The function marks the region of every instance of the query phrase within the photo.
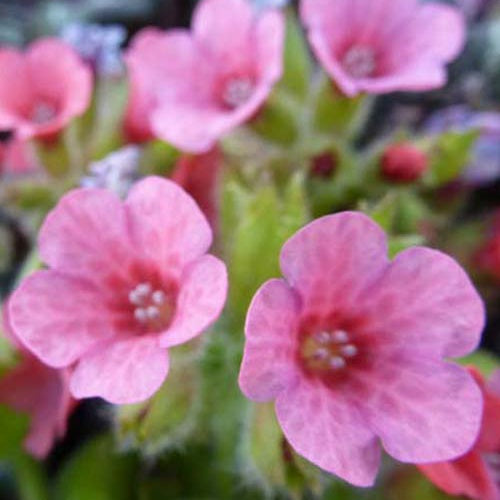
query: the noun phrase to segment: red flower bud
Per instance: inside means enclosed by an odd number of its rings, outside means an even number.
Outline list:
[[[410,143],[400,143],[389,146],[386,150],[381,160],[381,170],[383,175],[388,181],[400,183],[408,183],[418,180],[428,168],[428,159],[425,153]]]

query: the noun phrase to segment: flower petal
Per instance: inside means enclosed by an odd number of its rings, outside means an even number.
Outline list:
[[[111,192],[101,189],[77,189],[64,196],[46,218],[39,235],[40,256],[48,266],[71,275],[78,276],[98,283],[111,271],[120,274],[133,255],[133,251],[129,238],[126,214],[121,201]]]
[[[44,458],[50,450],[56,438],[61,436],[65,433],[67,417],[71,407],[71,400],[67,385],[66,372],[61,370],[55,370],[44,365],[31,355],[26,355],[19,365],[0,380],[0,402],[7,405],[20,412],[24,412],[30,415],[30,429],[25,442],[26,449],[34,456],[38,458]]]
[[[424,349],[433,357],[458,357],[466,355],[477,347],[484,325],[485,315],[483,303],[463,269],[451,258],[440,252],[425,248],[412,248],[400,253],[392,263],[385,274],[368,290],[360,301],[360,308],[364,309],[367,322],[380,341],[388,344],[389,348],[409,346],[413,349]]]
[[[38,271],[24,280],[11,297],[8,304],[10,324],[17,338],[30,350],[46,364],[53,367],[67,367],[97,343],[112,336],[114,332],[109,315],[101,296],[91,284],[82,280],[65,276],[54,271]]]
[[[177,310],[172,325],[160,337],[160,346],[169,347],[186,342],[199,334],[218,318],[224,306],[227,294],[227,272],[224,263],[211,255],[205,255],[193,263],[187,270],[182,279],[181,289],[177,301]]]
[[[371,486],[374,482],[380,460],[380,447],[374,434],[366,425],[365,420],[355,404],[351,403],[342,391],[335,392],[328,388],[319,380],[308,380],[304,378],[300,383],[281,393],[276,402],[276,411],[279,422],[288,441],[297,452],[315,464],[329,472],[335,474],[357,486]]]
[[[205,90],[190,84],[192,80],[191,76],[195,73],[199,75],[198,52],[192,39],[186,30],[177,29],[166,32],[153,28],[147,28],[140,31],[134,38],[130,47],[127,51],[125,58],[130,76],[131,95],[128,104],[125,122],[126,131],[133,140],[142,141],[152,138],[151,120],[153,111],[158,104],[159,96],[175,101],[179,99],[184,100],[186,96],[186,91],[189,95],[204,96]],[[206,84],[205,78],[199,77],[202,81]]]
[[[161,269],[168,268],[174,271],[204,254],[210,246],[212,241],[212,231],[206,219],[193,199],[185,191],[172,181],[156,177],[148,177],[135,185],[131,190],[125,203],[132,239],[136,248],[152,261],[158,263]]]
[[[360,293],[383,272],[388,264],[386,238],[382,229],[364,214],[352,212],[345,212],[339,214],[323,217],[307,225],[286,242],[282,250],[280,260],[283,274],[291,286],[298,291],[307,307],[322,308],[336,307],[340,309],[354,305]]]
[[[100,397],[114,404],[129,404],[141,402],[152,396],[160,387],[167,375],[169,366],[167,351],[160,348],[156,337],[138,337],[109,343],[107,346],[102,346],[82,357],[76,367],[70,382],[70,389],[75,398]]]
[[[205,0],[200,3],[193,16],[193,34],[198,43],[206,49],[212,57],[216,58],[217,62],[227,69],[232,70],[241,64],[241,58],[246,63],[247,56],[252,50],[252,39],[250,34],[254,19],[254,13],[251,4],[244,0]]]
[[[275,279],[266,282],[258,291],[253,299],[248,311],[245,329],[246,335],[245,349],[239,377],[239,384],[242,391],[247,397],[255,401],[268,401],[277,397],[280,393],[296,383],[299,376],[299,368],[296,364],[296,345],[297,325],[300,303],[297,296],[284,281]]]
[[[478,500],[498,500],[499,496],[497,487],[489,471],[487,466],[478,451],[474,451],[452,462],[446,462],[424,465],[418,465],[420,470],[428,479],[442,490],[450,495],[463,495]]]
[[[387,452],[395,458],[403,462],[416,463],[434,462],[454,459],[469,451],[477,439],[481,423],[483,401],[480,389],[466,370],[456,365],[426,358],[417,360],[411,354],[395,353],[393,355],[377,359],[375,368],[365,376],[359,375],[360,380],[369,390],[370,396],[359,401],[369,418],[371,429],[380,437]]]

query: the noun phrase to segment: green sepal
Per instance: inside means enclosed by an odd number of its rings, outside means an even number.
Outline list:
[[[469,130],[465,132],[450,131],[440,135],[433,140],[429,148],[430,162],[430,167],[423,179],[424,184],[430,187],[435,188],[446,184],[458,178],[470,161],[472,150],[479,135],[478,130]]]
[[[500,358],[493,353],[482,350],[478,350],[473,353],[465,357],[458,360],[460,364],[465,365],[472,365],[476,367],[485,377],[489,377],[493,371],[500,369]]]
[[[350,138],[356,135],[363,126],[371,111],[373,100],[372,96],[360,95],[356,97],[350,97],[343,95],[326,75],[322,75],[317,84],[318,88],[313,105],[313,125],[316,130],[322,133],[327,133]]]
[[[168,377],[157,393],[149,400],[143,403],[131,405],[122,405],[117,410],[115,429],[115,435],[121,448],[126,449],[138,449],[143,456],[150,457],[156,457],[167,450],[181,446],[188,439],[195,429],[197,421],[199,398],[199,375],[197,365],[199,353],[199,341],[193,341],[185,345],[169,350],[170,366]]]
[[[300,24],[293,10],[289,9],[286,16],[286,31],[284,55],[283,63],[284,67],[282,79],[277,86],[284,89],[298,99],[304,100],[307,96],[312,68],[312,63],[307,42]]]
[[[230,309],[237,320],[237,324],[241,325],[251,299],[258,287],[270,278],[279,276],[279,253],[284,242],[308,220],[308,210],[304,190],[304,182],[302,174],[298,173],[290,178],[287,184],[279,190],[275,185],[267,184],[259,187],[254,191],[247,190],[234,180],[229,180],[226,184],[226,188],[229,192],[224,195],[223,214],[223,229],[229,245],[226,249],[226,258],[231,286],[229,296]]]

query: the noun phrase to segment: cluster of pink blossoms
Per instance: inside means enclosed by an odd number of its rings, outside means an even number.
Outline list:
[[[483,303],[459,264],[438,251],[413,247],[389,261],[385,235],[375,223],[361,213],[347,212],[316,220],[297,233],[283,247],[280,264],[285,278],[268,281],[256,294],[247,314],[245,347],[239,382],[243,393],[254,401],[275,400],[277,417],[289,443],[299,453],[322,468],[360,487],[373,484],[379,465],[382,447],[399,461],[414,463],[444,462],[465,455],[476,443],[481,425],[483,397],[473,375],[444,358],[462,357],[477,348],[484,321]],[[54,435],[61,433],[72,399],[99,396],[115,404],[135,403],[153,396],[168,375],[168,350],[199,335],[219,317],[226,301],[227,279],[224,263],[207,253],[212,243],[212,228],[194,200],[176,183],[152,176],[137,183],[124,202],[103,189],[77,189],[66,195],[46,218],[39,235],[39,255],[48,268],[26,278],[10,298],[7,309],[9,328],[22,345],[23,363],[0,384],[0,399],[35,415],[29,448],[38,455],[46,454]],[[191,31],[145,29],[134,38],[126,56],[131,90],[124,127],[131,141],[160,138],[185,151],[205,155],[182,158],[173,179],[190,191],[214,223],[217,215],[217,198],[213,194],[219,163],[218,140],[259,112],[281,75],[285,20],[280,12],[268,9],[257,15],[246,0],[203,0],[195,13]],[[464,21],[454,8],[413,0],[301,0],[301,15],[314,52],[340,90],[349,95],[435,88],[445,83],[445,65],[459,53],[464,41]],[[35,43],[24,55],[10,49],[0,50],[0,129],[13,130],[20,141],[35,138],[51,139],[89,106],[92,73],[67,46],[53,39]],[[6,386],[21,386],[32,371],[45,381],[44,390],[29,402],[9,394]],[[50,402],[50,426],[38,431],[37,415],[47,415]],[[486,465],[490,449],[476,444],[481,461]]]

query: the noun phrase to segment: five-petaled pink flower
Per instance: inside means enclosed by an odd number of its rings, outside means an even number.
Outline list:
[[[82,62],[72,48],[60,40],[47,38],[36,41],[23,53],[13,48],[0,48],[0,129],[14,129],[19,140],[33,137],[51,139],[58,133],[75,117],[82,114],[90,104],[92,89],[92,77],[90,69]]]
[[[31,418],[29,432],[23,444],[29,453],[38,458],[43,458],[48,454],[56,439],[63,437],[66,431],[67,421],[75,403],[69,392],[69,373],[67,369],[55,369],[47,366],[41,362],[21,345],[15,337],[9,323],[7,311],[5,306],[3,320],[4,332],[13,345],[18,349],[20,360],[16,366],[0,378],[0,404],[5,404],[20,412],[28,414]]]
[[[67,194],[45,220],[39,236],[40,257],[51,269],[39,271],[27,278],[14,293],[9,303],[9,309],[12,328],[24,344],[46,364],[59,368],[75,365],[70,380],[70,390],[76,398],[99,396],[115,404],[132,403],[147,399],[160,387],[168,372],[168,348],[186,342],[198,335],[218,317],[224,305],[227,288],[226,268],[222,262],[206,253],[212,242],[212,232],[208,223],[192,198],[173,182],[151,176],[135,184],[124,203],[108,191],[100,189],[78,189]]]
[[[125,124],[129,137],[141,140],[156,136],[169,142],[182,150],[197,153],[205,152],[212,148],[219,138],[254,115],[265,101],[273,85],[281,76],[284,33],[284,21],[282,13],[271,9],[257,14],[247,0],[203,0],[194,13],[192,32],[178,29],[165,33],[151,28],[143,30],[135,37],[126,57],[130,75],[131,95]]]
[[[446,65],[460,53],[465,40],[465,25],[463,16],[458,9],[438,3],[424,3],[418,0],[301,0],[301,17],[307,29],[310,42],[317,56],[326,70],[343,92],[351,97],[361,92],[378,94],[396,91],[422,91],[440,87],[446,83]]]
[[[418,467],[430,480],[447,493],[453,495],[463,495],[478,500],[500,500],[500,370],[495,371],[488,383],[474,367],[469,369],[483,391],[484,401],[484,411],[481,431],[478,439],[474,447],[469,453],[454,461],[426,465]]]
[[[239,382],[244,395],[255,401],[275,400],[277,418],[289,443],[297,452],[322,468],[356,485],[367,486],[373,483],[379,466],[381,444],[390,455],[403,462],[420,463],[454,458],[468,451],[478,435],[482,410],[481,391],[467,371],[442,359],[466,355],[477,346],[484,323],[483,303],[465,273],[454,260],[437,251],[416,247],[402,252],[391,262],[388,258],[385,234],[373,221],[361,213],[346,212],[317,219],[295,234],[283,247],[280,260],[284,279],[273,279],[264,284],[253,299],[246,321],[246,342]]]

